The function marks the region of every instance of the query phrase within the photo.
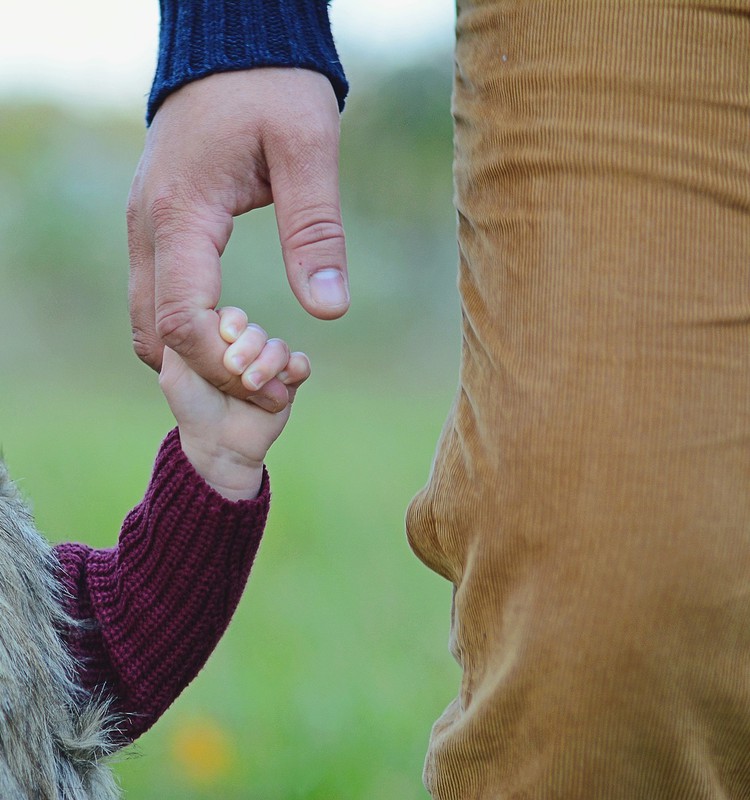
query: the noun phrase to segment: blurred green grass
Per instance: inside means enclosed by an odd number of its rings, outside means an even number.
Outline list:
[[[403,512],[410,497],[424,481],[430,454],[449,398],[433,393],[411,396],[400,406],[384,387],[357,385],[340,388],[313,381],[299,397],[289,427],[269,456],[274,502],[267,531],[245,595],[231,628],[202,673],[154,729],[137,744],[138,757],[129,756],[117,768],[129,798],[258,798],[280,800],[346,797],[365,799],[426,797],[418,779],[430,725],[454,693],[458,677],[446,649],[450,587],[419,564],[409,551],[403,533]],[[96,546],[114,545],[122,516],[141,498],[157,443],[172,423],[154,382],[146,369],[134,364],[126,392],[93,375],[84,386],[59,386],[53,393],[31,380],[3,392],[0,406],[3,451],[14,475],[34,502],[38,525],[52,540],[79,539]]]
[[[291,423],[269,456],[274,501],[269,524],[247,591],[229,631],[196,681],[117,767],[127,797],[136,800],[234,800],[426,799],[419,777],[431,725],[457,691],[459,674],[447,650],[451,586],[418,562],[407,546],[402,519],[409,500],[427,479],[434,447],[456,385],[459,338],[455,279],[454,213],[451,206],[450,57],[390,75],[371,74],[357,83],[343,119],[342,190],[353,293],[352,309],[343,320],[323,324],[304,315],[286,286],[271,208],[240,219],[224,259],[224,302],[244,306],[254,320],[312,356],[313,378],[300,394]],[[139,112],[127,117],[18,102],[0,107],[0,376],[0,444],[13,474],[32,501],[40,529],[52,540],[78,539],[99,547],[114,545],[122,518],[143,494],[158,443],[173,423],[153,376],[131,353],[126,306],[125,197],[144,136]]]

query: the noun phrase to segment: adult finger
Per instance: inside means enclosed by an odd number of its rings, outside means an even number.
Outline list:
[[[130,270],[129,274],[128,295],[133,346],[136,355],[153,369],[159,371],[162,363],[163,344],[156,333],[155,317],[154,256],[153,238],[150,234],[137,199],[139,189],[137,177],[129,198],[127,213],[127,226]]]
[[[222,390],[243,400],[250,399],[264,409],[275,412],[284,408],[288,402],[288,393],[281,381],[269,381],[257,394],[244,386],[239,376],[230,374],[222,362],[227,345],[221,335],[219,313],[215,310],[221,291],[220,256],[231,232],[232,223],[231,214],[224,215],[205,209],[199,212],[194,209],[188,214],[175,213],[174,206],[170,204],[168,213],[157,214],[158,224],[154,232],[155,294],[155,330],[160,340],[179,354],[193,370]]]
[[[344,233],[341,216],[338,182],[338,112],[331,88],[328,84],[313,109],[303,116],[294,131],[275,132],[267,138],[265,150],[283,256],[290,286],[302,306],[313,316],[323,319],[332,319],[342,316],[347,310],[350,302]]]

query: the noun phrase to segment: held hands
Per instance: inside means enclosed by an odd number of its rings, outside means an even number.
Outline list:
[[[227,344],[220,339],[216,308],[221,292],[220,258],[232,233],[233,217],[274,202],[286,272],[294,294],[308,313],[325,320],[343,316],[349,304],[345,248],[338,193],[338,156],[339,114],[334,92],[327,78],[308,69],[258,68],[250,70],[217,74],[187,84],[169,96],[158,111],[149,131],[128,204],[128,230],[131,268],[130,303],[134,345],[137,355],[155,369],[160,369],[164,345],[176,351],[193,371],[237,398],[248,398],[272,412],[284,408],[290,399],[289,383],[273,378],[257,388],[222,358]]]
[[[251,402],[226,394],[201,377],[174,350],[164,349],[160,378],[160,386],[178,423],[182,449],[194,467],[207,483],[231,501],[256,497],[261,485],[263,463],[268,449],[284,428],[290,413],[290,405],[277,413],[268,412]],[[298,388],[310,375],[309,361],[304,353],[290,353],[286,343],[279,339],[270,339],[258,325],[248,325],[247,315],[239,309],[230,307],[218,310],[219,323],[217,336],[223,341],[222,367],[236,377],[246,399],[273,380],[284,386],[291,404]]]

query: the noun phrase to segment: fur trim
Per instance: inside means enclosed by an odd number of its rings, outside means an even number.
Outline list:
[[[115,800],[121,796],[110,769],[103,760],[114,751],[113,740],[114,722],[103,699],[90,697],[76,682],[76,665],[62,639],[63,632],[77,625],[63,610],[62,599],[63,588],[56,576],[59,568],[52,549],[36,530],[32,516],[0,460],[0,797],[4,800]]]

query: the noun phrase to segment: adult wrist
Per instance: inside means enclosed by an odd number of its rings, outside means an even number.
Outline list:
[[[238,70],[264,66],[300,67],[315,70],[329,77],[341,110],[349,88],[336,51],[330,27],[327,0],[160,0],[161,16],[159,52],[156,72],[148,103],[147,120],[148,124],[167,95],[186,83],[217,72]]]

